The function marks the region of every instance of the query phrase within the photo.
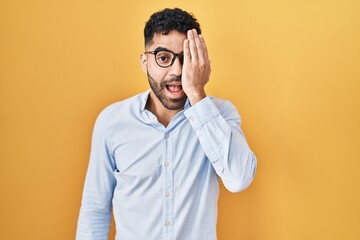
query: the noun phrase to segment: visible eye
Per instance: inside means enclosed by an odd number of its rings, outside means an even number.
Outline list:
[[[169,52],[165,51],[161,51],[157,53],[156,58],[159,63],[166,64],[171,62],[173,57],[173,55]]]
[[[159,58],[157,59],[164,62],[168,60],[168,57],[166,56],[157,57]]]

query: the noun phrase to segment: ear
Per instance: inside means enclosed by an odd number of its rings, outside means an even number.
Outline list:
[[[140,64],[142,69],[144,73],[147,73],[147,55],[145,53],[141,53],[140,56]]]

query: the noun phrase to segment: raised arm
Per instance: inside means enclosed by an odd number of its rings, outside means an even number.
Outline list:
[[[185,114],[196,132],[203,149],[205,153],[211,162],[216,172],[221,178],[226,188],[232,192],[238,192],[248,187],[253,180],[256,168],[256,158],[247,143],[240,126],[241,120],[236,108],[229,102],[220,100],[211,99],[207,97],[204,88],[209,80],[211,71],[207,48],[203,36],[197,34],[196,30],[193,29],[188,31],[187,38],[184,42],[184,62],[182,72],[182,83],[184,92],[186,93],[192,106],[190,109],[186,110]]]

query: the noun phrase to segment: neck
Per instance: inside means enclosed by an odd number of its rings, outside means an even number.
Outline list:
[[[182,110],[183,109],[175,110],[170,110],[164,107],[162,104],[152,91],[151,91],[146,105],[146,109],[153,113],[157,118],[160,123],[167,127],[171,120],[176,114]]]

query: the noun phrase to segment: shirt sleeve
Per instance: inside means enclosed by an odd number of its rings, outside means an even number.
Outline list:
[[[249,147],[240,126],[241,120],[236,108],[229,101],[224,101],[222,105],[218,108],[210,97],[206,97],[185,111],[184,113],[195,131],[202,147],[206,155],[212,164],[218,176],[221,177],[225,187],[232,192],[239,192],[247,188],[254,178],[256,170],[256,157]]]
[[[77,228],[76,237],[77,240],[107,240],[111,221],[112,203],[113,192],[115,185],[115,176],[114,178],[115,162],[108,148],[106,141],[106,127],[107,119],[104,113],[99,115],[99,116],[95,124],[92,139],[90,159],[85,182],[80,211]]]

